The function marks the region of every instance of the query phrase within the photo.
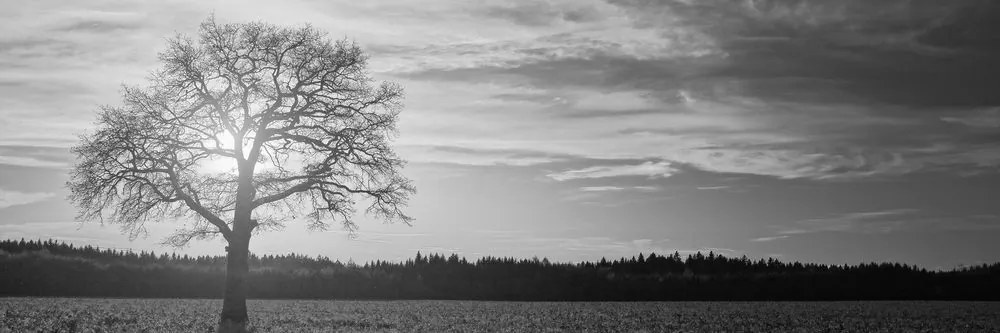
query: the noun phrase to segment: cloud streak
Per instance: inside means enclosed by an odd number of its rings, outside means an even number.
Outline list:
[[[791,236],[785,235],[780,235],[776,236],[762,237],[751,239],[752,242],[768,242],[783,239],[790,237]]]
[[[71,157],[67,148],[41,146],[19,145],[4,145],[0,144],[0,164],[4,164],[20,166],[51,168],[68,168],[73,162]]]
[[[29,204],[46,200],[55,196],[55,193],[38,193],[24,192],[4,190],[0,189],[0,209],[2,209],[14,206]]]
[[[548,177],[557,181],[563,181],[583,179],[612,178],[619,177],[640,176],[652,178],[659,177],[668,177],[679,171],[668,162],[658,161],[660,162],[648,161],[643,163],[634,165],[596,166],[580,169],[568,170],[547,174]]]
[[[855,212],[825,217],[809,219],[798,221],[792,226],[784,228],[777,233],[781,235],[793,235],[823,232],[848,232],[872,234],[881,234],[893,232],[903,228],[905,224],[914,220],[920,210],[912,209],[891,209],[886,210]]]
[[[585,187],[581,187],[579,191],[588,192],[619,192],[628,191],[649,192],[653,192],[661,190],[659,187],[653,186],[626,186],[628,187],[620,186],[589,186]]]

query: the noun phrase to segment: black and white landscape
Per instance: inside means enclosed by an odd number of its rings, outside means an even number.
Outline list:
[[[342,1],[183,1],[143,2],[100,0],[0,3],[0,300],[0,332],[13,331],[817,331],[997,331],[1000,273],[1000,2],[985,0],[933,1],[708,0]]]

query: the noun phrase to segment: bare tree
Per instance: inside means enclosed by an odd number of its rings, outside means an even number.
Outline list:
[[[352,220],[356,199],[368,204],[366,212],[388,221],[412,222],[401,210],[416,189],[398,172],[404,163],[390,148],[402,96],[402,87],[392,83],[375,84],[366,71],[367,57],[352,41],[332,41],[312,27],[286,28],[263,23],[218,24],[212,16],[201,24],[198,38],[179,35],[169,40],[166,50],[158,55],[163,67],[152,73],[147,87],[124,87],[122,105],[101,107],[94,131],[83,136],[73,151],[79,156],[68,185],[82,220],[98,220],[121,224],[133,236],[143,233],[145,223],[165,219],[188,221],[165,242],[181,246],[192,240],[222,236],[227,242],[227,277],[219,330],[224,331],[245,331],[249,240],[258,231],[277,228],[303,213],[311,228],[327,228],[332,220],[353,231],[356,227]],[[228,171],[210,167],[228,162],[233,166]]]

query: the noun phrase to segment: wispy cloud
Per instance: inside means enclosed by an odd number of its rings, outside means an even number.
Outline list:
[[[785,235],[780,235],[776,236],[762,237],[751,239],[752,242],[768,242],[776,240],[783,239],[790,237],[791,236]]]
[[[0,209],[20,205],[28,204],[45,200],[51,198],[56,194],[52,193],[30,193],[15,191],[4,190],[0,189]]]
[[[780,235],[789,235],[829,231],[869,233],[888,233],[899,229],[919,211],[915,209],[893,209],[889,210],[856,212],[832,216],[798,221],[792,226],[779,231]]]
[[[768,242],[800,235],[827,232],[842,232],[868,234],[886,234],[904,230],[928,232],[973,231],[985,231],[1000,230],[1000,216],[991,214],[978,214],[964,215],[933,213],[915,209],[905,209],[900,209],[854,212],[798,221],[790,225],[782,226],[777,226],[778,230],[777,235],[755,238],[749,241],[756,242]]]
[[[679,171],[668,162],[660,161],[656,162],[652,161],[648,161],[643,163],[634,165],[596,166],[580,169],[568,170],[547,174],[548,177],[558,181],[564,181],[580,179],[587,179],[634,176],[655,177],[668,177]]]
[[[566,23],[582,23],[602,20],[605,13],[601,13],[600,9],[594,6],[594,3],[586,1],[547,1],[533,0],[514,3],[498,3],[488,4],[477,11],[486,16],[509,20],[520,25],[535,26],[548,26]]]
[[[971,110],[954,115],[941,117],[940,120],[947,122],[960,124],[972,127],[976,127],[993,128],[1000,127],[1000,107],[993,107],[975,110]]]
[[[653,192],[661,190],[661,188],[654,186],[588,186],[586,187],[581,187],[579,191],[588,192],[615,192],[628,191],[649,192]]]
[[[653,201],[657,201],[669,198],[669,196],[653,194],[656,192],[660,192],[664,189],[660,186],[640,185],[631,186],[625,185],[605,185],[601,186],[588,186],[580,187],[575,191],[566,191],[561,200],[580,204],[604,207],[619,207],[627,205],[644,203]]]
[[[554,154],[524,149],[482,148],[473,148],[457,146],[431,145],[406,145],[399,148],[400,154],[409,161],[419,163],[441,163],[474,166],[490,166],[495,165],[518,166],[527,166],[557,162],[567,159],[568,157]]]
[[[0,164],[6,164],[20,166],[54,168],[68,168],[72,163],[72,157],[68,148],[40,146],[20,145],[6,145],[0,144]]]

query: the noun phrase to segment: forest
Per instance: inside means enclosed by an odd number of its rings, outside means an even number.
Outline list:
[[[261,299],[422,299],[544,301],[642,301],[697,300],[716,301],[792,300],[1000,300],[1000,263],[986,264],[945,271],[933,271],[899,263],[865,263],[854,265],[830,265],[780,261],[774,258],[756,259],[727,257],[711,252],[686,255],[652,253],[595,262],[559,263],[537,258],[527,259],[484,257],[471,261],[457,255],[423,254],[418,252],[414,258],[401,262],[376,261],[360,264],[298,254],[250,256],[249,297]],[[162,253],[125,251],[67,244],[53,240],[27,240],[0,240],[0,296],[136,297],[141,298],[218,298],[223,294],[226,256],[193,256]]]

